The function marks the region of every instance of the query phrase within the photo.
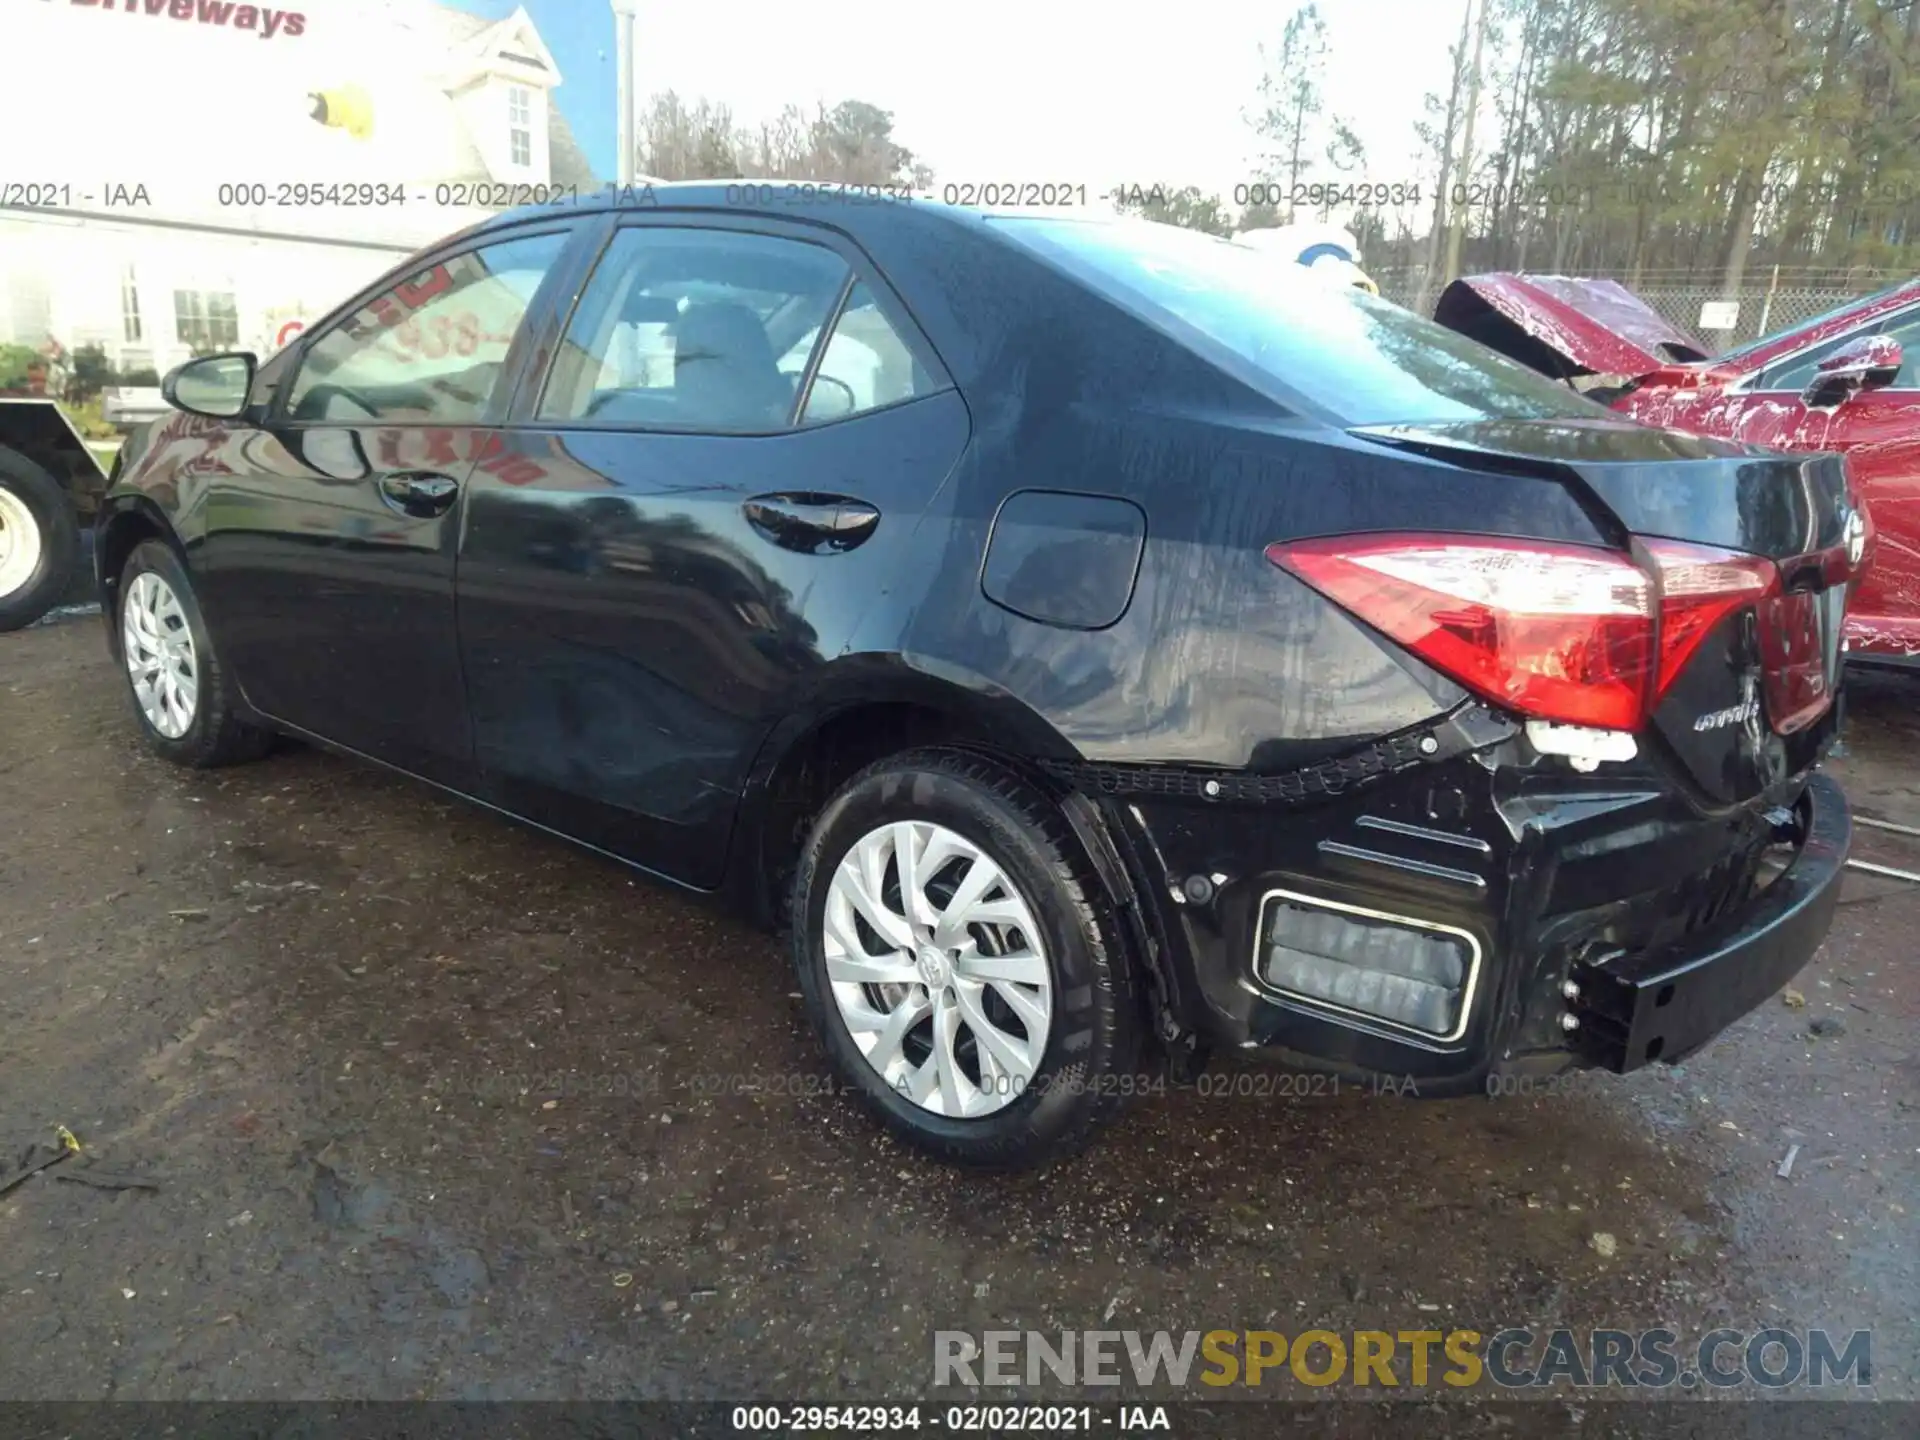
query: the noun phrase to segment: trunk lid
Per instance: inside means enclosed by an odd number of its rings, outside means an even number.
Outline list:
[[[1591,421],[1493,421],[1359,428],[1354,435],[1479,470],[1494,469],[1559,481],[1570,489],[1605,530],[1649,565],[1675,541],[1769,560],[1779,580],[1715,623],[1662,693],[1650,727],[1706,798],[1721,805],[1761,800],[1811,767],[1835,729],[1845,605],[1863,558],[1864,530],[1839,455],[1781,454],[1735,443],[1654,429],[1598,415]]]

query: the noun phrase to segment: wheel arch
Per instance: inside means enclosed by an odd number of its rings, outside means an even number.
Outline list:
[[[1100,804],[1051,777],[1039,762],[1079,758],[1079,752],[1047,719],[1010,694],[984,683],[966,683],[890,661],[852,657],[835,665],[804,699],[795,702],[761,745],[747,780],[730,847],[728,885],[760,924],[777,930],[785,927],[794,865],[815,816],[836,791],[859,770],[891,753],[933,745],[969,750],[997,761],[1053,800],[1087,856],[1122,926],[1130,960],[1140,965],[1152,1033],[1167,1043],[1191,1032],[1180,1015],[1180,990],[1171,974],[1168,938],[1160,933],[1154,907],[1143,903],[1138,887],[1149,873],[1120,826],[1110,823]]]
[[[186,550],[160,507],[147,496],[137,493],[109,497],[103,506],[96,528],[95,573],[111,649],[116,660],[120,658],[120,636],[114,618],[118,611],[120,577],[133,550],[146,539],[160,539],[186,564]]]
[[[785,884],[811,818],[850,775],[888,754],[929,745],[947,745],[987,753],[1039,783],[1043,778],[1034,762],[1046,758],[1072,758],[1078,752],[1044,719],[1014,697],[986,684],[966,684],[884,657],[854,655],[827,665],[807,688],[781,706],[782,717],[762,741],[748,772],[730,849],[729,878],[762,922],[777,927],[784,921]]]

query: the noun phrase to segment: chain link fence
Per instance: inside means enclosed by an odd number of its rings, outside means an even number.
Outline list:
[[[1705,278],[1685,284],[1659,283],[1628,287],[1668,322],[1699,339],[1707,353],[1716,354],[1764,336],[1786,330],[1859,297],[1876,292],[1895,282],[1893,278],[1876,276],[1851,285],[1772,285],[1764,282],[1744,287],[1730,298],[1715,280]],[[1415,309],[1421,284],[1418,272],[1375,276],[1383,297]],[[1704,330],[1701,326],[1703,306],[1734,298],[1738,301],[1737,321],[1731,330]],[[1432,287],[1425,307],[1429,313],[1441,287]]]
[[[1702,306],[1729,299],[1718,287],[1703,285],[1680,287],[1646,287],[1634,292],[1675,327],[1700,339],[1711,354],[1796,326],[1862,295],[1872,293],[1872,289],[1796,288],[1744,288],[1738,292],[1737,323],[1731,331],[1701,329]]]

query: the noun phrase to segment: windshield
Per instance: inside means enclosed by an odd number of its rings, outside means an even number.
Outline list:
[[[1141,221],[1082,221],[996,216],[1008,237],[1047,257],[1097,290],[1174,333],[1194,332],[1291,393],[1345,426],[1506,418],[1598,418],[1602,407],[1447,328],[1351,287],[1327,285],[1302,267],[1251,247],[1185,229]]]

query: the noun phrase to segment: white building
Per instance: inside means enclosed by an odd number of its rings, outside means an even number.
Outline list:
[[[118,369],[167,369],[200,349],[250,348],[265,354],[410,252],[497,209],[558,193],[588,193],[599,185],[553,100],[563,76],[523,9],[497,23],[422,0],[288,0],[288,10],[205,0],[0,0],[0,54],[8,58],[9,163],[0,176],[0,343],[102,345]]]

